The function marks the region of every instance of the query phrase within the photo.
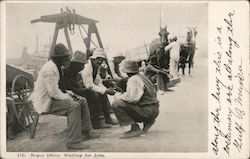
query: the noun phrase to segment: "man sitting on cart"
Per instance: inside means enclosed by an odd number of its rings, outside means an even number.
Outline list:
[[[92,130],[90,117],[87,102],[85,98],[80,98],[76,101],[71,95],[67,93],[63,93],[59,88],[59,84],[61,81],[62,74],[61,67],[67,65],[69,61],[70,54],[68,49],[62,43],[54,45],[53,52],[51,56],[51,60],[47,61],[42,67],[39,73],[38,78],[35,84],[33,95],[34,109],[39,113],[45,113],[58,115],[63,116],[67,116],[68,122],[68,129],[69,127],[67,144],[66,145],[68,149],[85,149],[90,147],[81,142],[86,139],[87,138],[99,137],[97,135],[93,135],[90,130]]]
[[[83,81],[83,85],[87,88],[87,91],[80,94],[82,96],[86,97],[87,100],[89,104],[89,106],[92,122],[92,126],[97,129],[108,128],[112,127],[110,126],[118,124],[116,120],[116,119],[111,118],[111,108],[110,103],[108,99],[107,94],[112,95],[114,95],[115,92],[113,88],[109,87],[108,88],[104,86],[102,82],[103,82],[100,76],[100,65],[105,61],[106,57],[104,50],[100,48],[98,48],[94,50],[93,54],[83,70],[80,73]]]

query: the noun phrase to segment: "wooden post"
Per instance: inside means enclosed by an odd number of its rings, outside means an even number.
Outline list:
[[[93,28],[96,34],[96,35],[100,48],[104,48],[100,37],[99,33],[97,29],[96,24],[93,24]]]
[[[72,54],[73,52],[71,44],[70,39],[68,32],[67,27],[68,26],[64,26],[64,30],[65,36],[69,50],[71,51]]]
[[[52,42],[50,51],[48,60],[50,60],[54,50],[54,45],[55,47],[57,39],[58,35],[58,32],[60,28],[61,27],[57,24],[56,24],[54,33]]]
[[[66,8],[66,12],[62,12],[64,11],[61,9],[61,13],[63,16],[63,24],[64,32],[68,47],[71,53],[73,53],[73,52],[70,40],[68,32],[66,19],[69,17],[66,17],[66,13],[68,16],[69,10],[67,6]]]
[[[91,24],[90,25],[89,23],[88,28],[87,38],[85,42],[86,48],[87,60],[90,55],[90,42],[92,31],[93,30]]]

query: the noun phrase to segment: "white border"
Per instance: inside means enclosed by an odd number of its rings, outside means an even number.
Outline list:
[[[5,64],[6,66],[6,39],[2,37],[6,37],[5,23],[6,9],[6,3],[69,3],[69,1],[13,1],[9,1],[7,2],[1,2],[1,78],[1,107],[0,109],[2,113],[6,111],[6,107],[3,106],[6,104],[5,97],[5,93],[6,83],[3,77],[5,77],[6,71]],[[209,149],[209,153],[116,153],[112,153],[100,152],[107,156],[104,158],[161,158],[202,158],[214,158],[214,156]],[[97,3],[119,3],[124,4],[131,3],[135,4],[146,3],[162,4],[171,3],[203,3],[208,1],[152,1],[70,1],[70,3],[88,3],[92,4]],[[6,134],[6,125],[4,124],[6,121],[5,115],[1,115],[1,134]],[[6,138],[5,135],[1,135],[1,144],[5,143],[5,145],[1,145],[1,154],[6,151]],[[17,158],[17,153],[9,152],[3,155],[7,155],[9,158]],[[212,3],[214,4],[218,2],[208,2],[208,15],[210,15],[213,9],[210,4]],[[209,26],[208,31],[208,35],[211,35],[211,29],[210,22],[213,17],[209,16],[208,19]],[[211,51],[211,46],[209,42],[208,47],[208,55]],[[80,152],[71,152],[71,154],[80,154]],[[209,105],[208,112],[208,119],[209,117],[210,107]],[[211,61],[211,56],[208,56],[208,61]],[[208,41],[211,41],[211,36],[207,36],[209,37]],[[48,154],[46,153],[40,152],[37,154]],[[210,128],[208,130],[208,134],[211,133]],[[66,152],[61,152],[57,154],[68,153]],[[209,77],[212,76],[209,70]],[[27,155],[31,153],[29,153],[22,153]],[[247,40],[249,43],[249,35]],[[226,3],[232,3],[231,1]],[[248,26],[249,24],[249,18],[248,20]],[[83,155],[86,152],[82,152]],[[210,82],[209,87],[210,89]],[[209,97],[209,92],[208,95]],[[209,128],[209,123],[208,125]],[[209,145],[209,140],[208,143]],[[209,122],[209,118],[208,121]]]

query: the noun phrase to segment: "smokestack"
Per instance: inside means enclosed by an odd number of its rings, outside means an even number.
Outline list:
[[[51,36],[49,36],[49,47],[51,44]]]
[[[36,36],[36,49],[35,54],[38,55],[38,44],[39,46],[38,36]]]
[[[159,18],[160,22],[160,30],[162,27],[162,5],[160,5],[160,20]]]

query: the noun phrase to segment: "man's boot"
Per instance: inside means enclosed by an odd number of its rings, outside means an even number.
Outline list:
[[[93,131],[86,132],[82,132],[82,141],[88,140],[91,139],[95,139],[100,137],[100,133],[98,133],[92,130]]]
[[[108,124],[114,125],[118,125],[118,123],[117,119],[111,117],[110,114],[107,116],[105,116],[105,123]]]
[[[106,124],[104,119],[99,119],[101,120],[94,121],[92,125],[94,129],[100,129],[111,128],[112,125],[108,124]]]
[[[127,138],[138,137],[144,133],[144,131],[140,129],[139,125],[136,123],[131,125],[131,130],[127,132],[124,133],[123,136],[119,137],[123,139]]]
[[[133,131],[141,130],[140,126],[136,123],[137,124],[132,124],[131,127],[132,128],[128,131],[124,133],[129,133]]]
[[[146,132],[150,129],[155,122],[155,119],[152,120],[148,122],[145,122],[143,123],[144,127],[143,126],[143,131]]]

